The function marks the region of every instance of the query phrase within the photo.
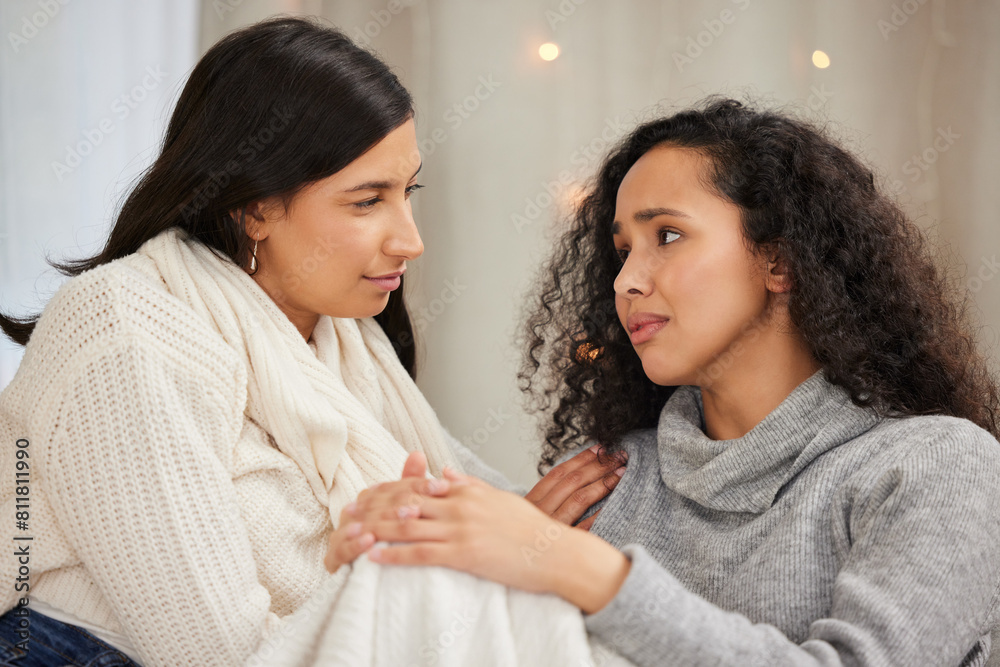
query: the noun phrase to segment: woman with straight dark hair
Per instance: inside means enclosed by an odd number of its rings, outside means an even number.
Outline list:
[[[509,488],[509,483],[447,435],[415,384],[415,340],[402,295],[403,272],[424,250],[408,203],[420,168],[411,97],[385,64],[334,29],[306,20],[281,17],[242,29],[214,45],[194,68],[171,117],[160,155],[127,197],[104,249],[95,257],[58,266],[71,278],[35,319],[0,318],[0,328],[27,349],[16,376],[0,396],[0,497],[6,537],[22,555],[0,559],[0,660],[29,667],[56,664],[240,666],[290,616],[333,579],[323,566],[328,550],[350,561],[374,542],[372,534],[351,534],[335,517],[366,486],[452,465]],[[526,496],[548,514],[570,523],[617,482],[616,464],[587,451],[562,467],[577,474],[547,480]],[[423,460],[403,469],[412,451]]]
[[[525,384],[547,415],[545,466],[594,441],[629,456],[628,472],[604,501],[590,532],[569,530],[540,549],[535,536],[559,532],[553,521],[524,500],[459,475],[446,474],[453,485],[445,496],[423,498],[418,514],[401,524],[394,513],[420,486],[405,479],[363,492],[352,515],[357,530],[372,531],[380,541],[407,543],[373,548],[367,557],[380,564],[443,565],[526,590],[556,593],[585,611],[588,632],[638,665],[818,665],[983,666],[990,655],[990,635],[1000,624],[1000,455],[997,388],[964,315],[967,296],[955,294],[934,264],[919,230],[876,185],[871,170],[808,123],[729,100],[712,101],[636,128],[607,158],[546,270],[529,328]]]

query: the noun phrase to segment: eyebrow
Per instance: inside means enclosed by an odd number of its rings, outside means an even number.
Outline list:
[[[679,210],[670,208],[653,208],[649,209],[644,209],[639,211],[634,214],[633,219],[640,224],[645,223],[657,217],[664,215],[675,217],[690,219],[691,216]],[[613,222],[612,229],[613,234],[619,234],[621,230],[621,224],[618,220]]]
[[[382,180],[378,181],[368,181],[343,191],[349,193],[365,190],[382,190],[392,188],[395,184],[394,182],[386,180]],[[408,181],[415,177],[420,171],[423,165],[421,162],[417,169]]]

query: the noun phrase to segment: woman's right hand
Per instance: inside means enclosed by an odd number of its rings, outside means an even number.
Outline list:
[[[551,469],[525,497],[546,514],[559,521],[588,531],[601,510],[582,521],[577,522],[590,507],[613,491],[625,470],[628,455],[621,451],[612,456],[600,455],[600,445],[594,445]]]
[[[339,527],[330,533],[328,551],[324,560],[324,564],[327,570],[332,573],[336,572],[340,566],[351,563],[358,557],[367,551],[375,543],[375,538],[372,532],[360,533],[361,524],[352,521],[345,507],[340,513]]]

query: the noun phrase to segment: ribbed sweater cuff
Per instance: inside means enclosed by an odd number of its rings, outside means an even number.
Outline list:
[[[646,629],[658,626],[665,627],[672,600],[684,587],[658,564],[640,544],[628,544],[622,550],[631,562],[630,571],[618,592],[607,605],[595,613],[585,616],[585,624],[589,633],[598,637],[609,647],[622,654],[632,656],[650,650]]]

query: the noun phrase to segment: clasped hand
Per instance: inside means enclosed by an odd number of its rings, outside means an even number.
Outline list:
[[[495,488],[478,479],[446,468],[443,479],[426,479],[426,459],[420,452],[409,455],[401,480],[379,484],[363,491],[356,501],[343,509],[337,529],[332,532],[325,566],[332,572],[367,551],[371,560],[386,564],[437,565],[463,571],[520,589],[539,592],[558,592],[560,574],[573,569],[579,546],[570,549],[572,543],[595,541],[621,555],[611,546],[586,532],[592,524],[596,514],[572,528],[589,507],[612,491],[623,471],[623,458],[598,457],[596,446],[553,468],[524,498]],[[376,542],[394,543],[390,546],[372,548]]]

